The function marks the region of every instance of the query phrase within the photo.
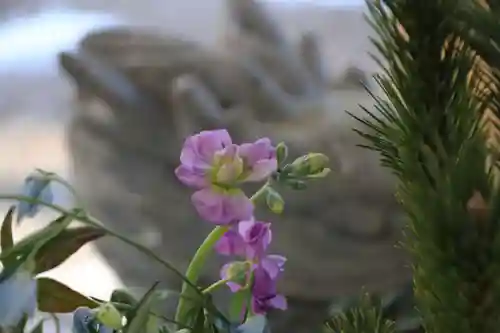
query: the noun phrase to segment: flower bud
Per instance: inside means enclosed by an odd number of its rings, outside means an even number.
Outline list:
[[[236,261],[238,262],[233,262],[229,264],[227,271],[227,280],[229,280],[235,282],[241,282],[241,281],[245,282],[247,273],[248,272],[250,268],[250,264],[247,262],[241,262]]]
[[[285,203],[283,198],[282,197],[277,191],[270,187],[267,187],[266,192],[266,203],[268,207],[272,212],[276,214],[280,214],[283,212]]]
[[[280,165],[285,162],[288,156],[288,148],[284,142],[280,142],[276,147],[276,156],[278,164],[279,165]]]
[[[117,330],[123,327],[123,317],[121,314],[112,303],[107,303],[100,305],[96,312],[96,318],[99,322],[108,327]]]
[[[320,153],[310,153],[296,159],[291,165],[292,171],[296,176],[311,177],[316,178],[320,177],[324,177],[330,171],[327,167],[329,162],[329,158],[325,155]]]
[[[22,191],[22,195],[30,198],[48,203],[52,203],[53,199],[53,194],[50,185],[51,181],[50,174],[37,170],[25,179]],[[41,207],[38,203],[33,203],[25,201],[20,201],[18,205],[17,214],[17,223],[20,223],[24,218],[28,217],[32,218],[40,211]]]
[[[237,261],[235,262],[227,263],[222,267],[221,272],[221,278],[226,281],[227,286],[229,287],[232,292],[236,292],[242,289],[247,283],[247,274],[251,269],[251,262],[246,262]]]

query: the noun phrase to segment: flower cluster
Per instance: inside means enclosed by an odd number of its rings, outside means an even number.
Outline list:
[[[176,175],[181,182],[197,190],[192,196],[192,201],[197,212],[203,219],[218,225],[227,225],[242,220],[250,219],[253,215],[254,206],[251,201],[238,186],[245,182],[259,182],[267,179],[277,168],[276,150],[271,144],[270,140],[266,138],[260,139],[254,142],[240,145],[233,144],[229,133],[225,130],[215,130],[213,131],[203,131],[186,139],[180,157],[181,164],[175,171]]]
[[[268,138],[262,138],[251,143],[235,144],[226,130],[201,131],[186,139],[180,155],[181,164],[174,172],[182,183],[196,190],[192,197],[192,203],[200,217],[217,226],[200,246],[187,269],[182,292],[186,297],[179,300],[175,321],[181,324],[178,328],[189,327],[191,303],[186,301],[189,297],[190,286],[197,281],[207,253],[213,249],[221,255],[239,258],[224,265],[220,272],[220,279],[200,293],[207,294],[218,287],[227,285],[232,292],[238,293],[237,302],[243,294],[241,309],[244,322],[237,321],[236,331],[241,331],[248,325],[256,325],[264,330],[265,316],[272,308],[285,310],[288,306],[285,297],[277,293],[277,281],[284,269],[286,257],[268,253],[272,238],[271,224],[255,218],[254,203],[262,197],[271,211],[281,213],[284,207],[284,200],[273,187],[276,182],[297,189],[304,188],[306,181],[324,176],[329,170],[326,165],[328,159],[323,154],[309,154],[297,159],[292,164],[285,164],[287,149],[283,142],[274,147]],[[100,302],[82,295],[51,278],[37,276],[60,265],[86,243],[107,235],[115,235],[99,222],[89,217],[80,206],[69,211],[53,203],[52,183],[57,183],[68,189],[76,197],[76,193],[68,183],[51,172],[37,170],[28,176],[21,196],[14,196],[19,202],[17,209],[17,223],[28,217],[34,217],[44,205],[61,212],[60,216],[26,240],[14,242],[12,227],[16,206],[10,208],[0,228],[1,243],[0,254],[0,331],[13,328],[22,331],[26,325],[25,319],[32,318],[36,311],[47,312],[73,312],[72,332],[77,333],[108,333],[118,331],[133,333],[143,332],[145,324],[153,332],[157,332],[158,320],[148,314],[153,299],[155,286],[139,301],[126,293],[114,291],[109,301]],[[251,197],[247,197],[241,185],[248,182],[262,182],[262,188]],[[121,239],[145,252],[165,266],[181,274],[160,258],[131,241]],[[68,228],[75,219],[88,225],[76,228]],[[120,310],[113,305],[120,303]],[[249,310],[253,316],[247,317]]]
[[[217,252],[224,255],[233,255],[240,256],[246,259],[244,262],[236,261],[224,265],[221,271],[221,278],[226,281],[231,291],[236,292],[250,284],[252,300],[251,300],[252,312],[256,314],[265,314],[272,308],[285,310],[287,306],[286,300],[284,296],[277,294],[276,282],[283,270],[286,258],[282,256],[265,254],[272,238],[272,234],[269,223],[252,220],[247,221],[241,221],[225,233],[216,245]]]
[[[268,138],[263,138],[251,143],[246,143],[239,145],[233,143],[227,130],[215,130],[211,131],[203,131],[186,139],[180,156],[181,164],[176,170],[176,175],[181,182],[197,190],[192,196],[192,202],[199,215],[204,219],[215,224],[227,226],[227,231],[216,245],[217,252],[223,255],[235,255],[245,258],[245,261],[228,263],[221,269],[221,277],[234,293],[244,288],[250,288],[252,300],[252,312],[256,314],[264,314],[271,308],[286,309],[286,299],[276,292],[276,282],[282,271],[286,258],[276,255],[267,255],[266,251],[272,241],[272,234],[269,223],[258,221],[254,218],[254,206],[251,199],[247,197],[240,187],[243,182],[259,182],[266,181],[277,171],[278,165],[276,149]]]

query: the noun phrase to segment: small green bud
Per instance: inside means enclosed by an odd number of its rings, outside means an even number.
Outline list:
[[[284,200],[280,194],[275,190],[271,187],[267,187],[266,192],[266,203],[268,207],[272,212],[276,214],[280,214],[283,212],[285,203]]]
[[[284,142],[280,142],[276,147],[276,153],[278,164],[279,165],[280,165],[285,162],[288,156],[288,148]]]
[[[324,176],[329,173],[324,174],[328,164],[329,164],[329,159],[326,155],[319,153],[310,153],[296,159],[291,165],[292,171],[294,175],[299,176],[308,177],[312,177],[317,178],[319,175]]]
[[[112,303],[107,303],[100,305],[96,312],[96,318],[99,322],[108,327],[115,330],[121,329],[123,325],[123,317],[121,314]]]
[[[310,179],[323,178],[327,176],[331,171],[331,169],[329,168],[324,168],[323,170],[315,174],[308,175],[307,178]]]
[[[237,283],[241,285],[245,285],[247,278],[247,274],[251,268],[251,263],[247,262],[239,261],[234,261],[236,262],[229,263],[226,270],[224,278],[225,280]]]

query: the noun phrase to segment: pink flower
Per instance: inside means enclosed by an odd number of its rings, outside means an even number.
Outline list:
[[[252,220],[242,220],[235,227],[227,231],[221,238],[216,245],[216,249],[220,254],[227,255],[233,255],[244,256],[249,260],[253,260],[262,257],[271,242],[272,234],[269,223]]]
[[[181,152],[181,164],[175,172],[180,181],[191,187],[202,188],[212,185],[227,187],[234,187],[242,182],[266,180],[277,168],[276,150],[268,138],[259,139],[253,143],[245,143],[240,146],[233,144],[228,132],[224,130],[215,130],[213,131],[203,131],[186,139]]]
[[[241,220],[250,219],[253,213],[253,205],[250,200],[238,187],[242,183],[248,181],[261,181],[270,176],[277,168],[277,163],[275,150],[269,139],[260,139],[253,143],[244,144],[240,146],[233,144],[228,132],[224,130],[215,130],[211,131],[203,131],[186,139],[180,157],[181,164],[175,171],[177,178],[186,185],[199,190],[192,195],[192,201],[198,213],[203,219],[216,224],[226,225]]]
[[[239,154],[243,158],[247,172],[245,179],[247,181],[261,181],[267,179],[273,172],[277,170],[278,164],[276,154],[276,148],[272,146],[270,139],[266,138],[262,138],[252,143],[241,144]]]
[[[226,147],[232,145],[232,140],[229,134],[226,130],[214,130],[212,131],[203,131],[186,139],[183,146],[180,157],[181,165],[175,170],[175,174],[181,182],[188,186],[196,188],[201,188],[211,185],[207,175],[212,167],[213,160],[216,153],[221,151]]]

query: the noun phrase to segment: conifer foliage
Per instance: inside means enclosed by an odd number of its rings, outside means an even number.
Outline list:
[[[381,163],[395,174],[398,180],[397,197],[408,216],[404,245],[412,256],[415,297],[425,331],[435,333],[461,333],[500,332],[500,232],[498,221],[500,214],[500,192],[495,185],[494,175],[497,166],[488,163],[491,152],[488,148],[484,124],[486,111],[497,110],[500,99],[493,98],[499,77],[496,71],[489,71],[491,78],[486,85],[483,60],[491,67],[500,68],[500,51],[492,47],[488,40],[496,38],[500,45],[500,16],[495,17],[480,7],[472,6],[475,11],[482,9],[488,20],[473,14],[469,1],[451,0],[385,0],[369,2],[370,20],[378,36],[373,41],[381,55],[379,61],[384,70],[377,80],[385,96],[374,97],[376,112],[366,110],[366,117],[356,118],[366,127],[357,131],[367,142],[366,147],[380,153]],[[471,41],[483,48],[479,53]]]

